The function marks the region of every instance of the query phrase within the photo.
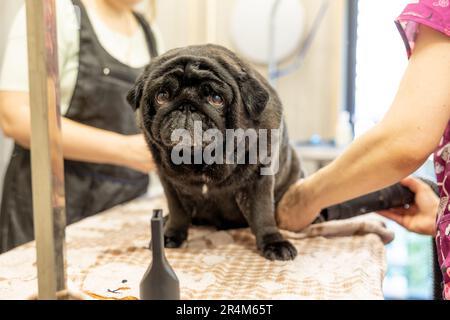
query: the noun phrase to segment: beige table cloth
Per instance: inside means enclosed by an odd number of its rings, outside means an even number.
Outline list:
[[[166,249],[166,256],[179,278],[182,299],[383,299],[382,283],[386,270],[385,251],[384,244],[393,240],[393,234],[385,228],[381,218],[373,214],[346,221],[335,221],[312,226],[301,233],[284,232],[285,236],[296,246],[299,254],[294,261],[267,261],[257,252],[254,237],[248,229],[221,231],[209,228],[194,227],[190,229],[188,242],[181,249]],[[148,249],[152,209],[163,208],[167,212],[164,197],[138,199],[72,225],[66,229],[67,252],[67,277],[69,290],[85,299],[131,299],[139,297],[139,282],[151,261],[151,253]],[[0,299],[28,299],[37,293],[35,246],[32,242],[0,255]]]

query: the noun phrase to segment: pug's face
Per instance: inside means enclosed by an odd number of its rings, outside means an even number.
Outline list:
[[[257,74],[230,51],[222,47],[213,45],[203,45],[171,50],[165,54],[153,60],[138,80],[128,96],[128,101],[140,116],[140,123],[151,149],[167,155],[159,161],[169,162],[167,156],[179,141],[173,139],[174,130],[183,130],[191,136],[190,143],[193,150],[195,139],[195,123],[200,124],[203,132],[212,129],[219,130],[225,136],[225,129],[252,128],[264,122],[263,114],[269,101],[269,93],[266,85]],[[198,172],[203,174],[207,166],[197,165]],[[202,140],[204,148],[209,142]],[[228,174],[233,170],[228,166]]]
[[[185,57],[180,57],[161,66],[161,75],[149,81],[146,103],[143,109],[143,114],[146,119],[151,120],[150,127],[150,132],[155,140],[168,148],[172,147],[179,141],[173,141],[171,137],[174,130],[186,130],[190,135],[194,144],[194,121],[201,122],[203,130],[214,129],[223,130],[226,125],[227,110],[233,103],[234,96],[232,86],[212,72],[207,60]]]

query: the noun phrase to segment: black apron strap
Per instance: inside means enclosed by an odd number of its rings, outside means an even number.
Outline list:
[[[152,30],[150,25],[147,21],[144,16],[139,13],[134,12],[134,14],[136,18],[140,24],[143,29],[147,41],[148,47],[151,57],[152,58],[156,57],[158,54],[158,48],[156,38]]]

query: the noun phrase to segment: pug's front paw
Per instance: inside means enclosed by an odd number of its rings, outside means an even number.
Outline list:
[[[167,248],[179,248],[187,238],[187,232],[181,232],[171,231],[169,230],[165,232],[164,237],[164,246]]]
[[[270,260],[278,260],[282,261],[293,260],[297,257],[297,250],[289,241],[285,240],[280,240],[282,241],[278,241],[266,244],[263,246],[262,251],[264,257]]]

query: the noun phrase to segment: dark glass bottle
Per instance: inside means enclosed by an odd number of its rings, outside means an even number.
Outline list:
[[[164,251],[163,226],[163,217],[162,210],[157,209],[153,211],[153,216],[151,220],[151,229],[152,241],[151,248],[153,257],[151,264],[145,273],[140,284],[140,298],[143,300],[179,300],[180,296],[179,281],[174,271],[166,258]]]

